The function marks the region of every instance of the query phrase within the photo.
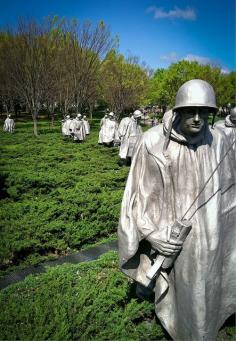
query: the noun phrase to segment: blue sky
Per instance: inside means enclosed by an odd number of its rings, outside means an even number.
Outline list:
[[[165,67],[181,59],[196,60],[202,63],[212,63],[221,66],[223,71],[236,70],[235,41],[235,0],[174,0],[78,0],[0,0],[0,26],[15,24],[18,16],[33,16],[39,19],[50,14],[62,17],[77,18],[81,21],[89,19],[93,22],[102,20],[109,25],[113,35],[118,35],[120,40],[119,50],[126,55],[130,54],[138,56],[152,68]]]

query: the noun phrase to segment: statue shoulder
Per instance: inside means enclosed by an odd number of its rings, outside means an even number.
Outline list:
[[[223,124],[219,123],[216,126],[215,124],[213,129],[211,129],[211,133],[213,137],[213,140],[219,142],[220,142],[225,139],[225,134],[224,132],[226,128],[225,127],[224,122],[221,123]],[[225,129],[222,129],[223,128]]]
[[[225,121],[224,120],[221,120],[217,121],[214,125],[214,127],[220,127],[225,128]]]
[[[157,126],[155,126],[151,128],[145,132],[144,132],[143,136],[146,142],[149,144],[151,143],[152,144],[160,143],[160,141],[164,138],[163,125],[161,124]]]
[[[142,136],[142,140],[146,147],[149,153],[154,154],[152,155],[158,154],[162,151],[165,139],[163,128],[163,124],[159,124],[161,125],[155,126],[146,131]]]
[[[120,122],[120,123],[125,124],[125,123],[129,123],[131,119],[129,118],[131,117],[126,117],[122,118],[122,120]]]

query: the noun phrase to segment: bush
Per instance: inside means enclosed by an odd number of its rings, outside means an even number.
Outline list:
[[[0,150],[1,154],[0,175],[2,186],[2,193],[0,219],[1,225],[0,240],[0,260],[2,272],[14,266],[23,266],[36,263],[50,255],[64,254],[109,237],[115,233],[119,217],[120,205],[128,172],[128,168],[121,168],[117,165],[118,155],[118,149],[105,147],[97,145],[98,133],[98,120],[92,127],[92,133],[83,144],[78,144],[62,139],[59,123],[54,129],[50,129],[47,122],[41,123],[40,130],[41,134],[38,139],[33,136],[28,123],[17,123],[15,134],[0,133],[1,143]]]
[[[117,268],[117,258],[116,253],[110,252],[96,261],[75,265],[64,265],[53,268],[49,268],[47,272],[38,276],[28,276],[24,281],[11,286],[0,293],[0,303],[2,308],[0,314],[1,338],[5,340],[87,340],[161,340],[165,340],[163,329],[155,320],[153,304],[146,302],[139,302],[132,296],[131,283]]]

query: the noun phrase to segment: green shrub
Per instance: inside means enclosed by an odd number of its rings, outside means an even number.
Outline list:
[[[132,294],[130,281],[117,269],[117,258],[116,253],[110,252],[96,261],[75,265],[64,265],[53,268],[49,268],[47,272],[38,276],[28,276],[24,281],[11,286],[3,290],[0,294],[0,301],[1,307],[0,318],[1,338],[5,340],[89,340],[161,340],[165,340],[163,329],[155,320],[155,316],[152,303],[146,302],[139,302]]]
[[[28,123],[17,123],[16,133],[11,135],[0,131],[1,147],[0,176],[3,189],[2,194],[0,218],[0,260],[2,272],[14,266],[23,266],[36,263],[44,259],[47,255],[68,253],[115,234],[119,217],[120,205],[129,168],[121,168],[117,165],[118,155],[118,149],[105,147],[97,145],[98,133],[98,120],[92,125],[92,133],[83,144],[77,144],[72,141],[63,140],[60,130],[60,124],[51,130],[46,122],[40,124],[40,136],[35,138]]]

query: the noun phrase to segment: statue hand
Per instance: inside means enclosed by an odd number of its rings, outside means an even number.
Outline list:
[[[181,241],[175,242],[177,241],[168,241],[164,240],[157,236],[157,233],[153,232],[155,233],[151,233],[147,238],[147,239],[151,244],[153,249],[157,250],[159,253],[164,255],[165,256],[171,256],[179,252],[182,248],[183,242]]]

